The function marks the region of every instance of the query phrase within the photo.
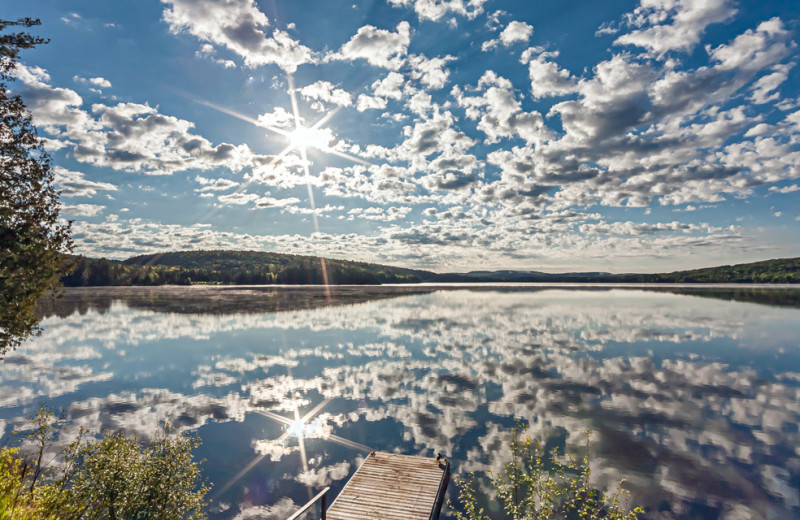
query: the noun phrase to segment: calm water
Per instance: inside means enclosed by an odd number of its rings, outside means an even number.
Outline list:
[[[321,486],[331,485],[335,495],[370,449],[425,455],[446,454],[456,472],[501,469],[515,418],[529,422],[531,434],[576,452],[585,444],[584,431],[590,428],[595,485],[609,488],[624,475],[636,501],[649,507],[648,518],[800,518],[800,314],[798,293],[745,292],[745,298],[774,304],[729,301],[733,293],[714,291],[701,296],[639,290],[505,290],[361,289],[337,289],[332,296],[335,306],[316,307],[328,298],[323,290],[173,289],[149,290],[86,290],[71,292],[45,317],[43,334],[0,362],[0,431],[7,435],[44,402],[65,410],[72,429],[81,425],[94,430],[123,428],[147,436],[167,417],[182,429],[201,434],[205,474],[213,484],[213,518],[284,518]],[[292,421],[305,416],[304,427]]]

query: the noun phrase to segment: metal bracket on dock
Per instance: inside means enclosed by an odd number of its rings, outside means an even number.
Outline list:
[[[450,461],[444,458],[444,471],[437,494],[436,500],[431,511],[430,520],[438,520],[445,498],[450,476]]]
[[[312,506],[319,500],[321,504],[321,520],[326,520],[326,495],[330,488],[331,487],[326,487],[299,510],[292,515],[288,520],[295,520],[303,514]]]

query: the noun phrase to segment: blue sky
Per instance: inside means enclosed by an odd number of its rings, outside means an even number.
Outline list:
[[[547,270],[660,271],[800,255],[800,74],[797,67],[800,6],[795,2],[736,2],[724,0],[660,0],[589,2],[515,2],[495,0],[379,0],[353,3],[234,0],[91,1],[5,0],[0,18],[37,17],[44,23],[36,32],[51,39],[49,44],[25,53],[14,88],[22,94],[52,152],[66,218],[72,219],[77,253],[115,258],[160,251],[199,249],[245,249],[311,254],[446,271],[501,268]]]

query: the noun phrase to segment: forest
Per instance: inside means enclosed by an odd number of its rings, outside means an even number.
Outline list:
[[[648,275],[652,278],[646,281],[659,282],[686,283],[766,283],[770,284],[781,283],[800,283],[800,258],[785,258],[749,263],[714,267],[660,274]]]
[[[343,260],[289,254],[249,251],[189,251],[136,256],[125,260],[94,259],[82,256],[70,256],[67,260],[73,271],[61,279],[64,286],[100,286],[222,284],[248,285],[301,284],[363,285],[370,284],[438,282],[550,282],[607,283],[800,283],[800,258],[778,259],[758,262],[665,273],[644,274],[583,273],[547,273],[532,271],[485,271],[465,273],[440,273]]]
[[[413,283],[422,281],[421,271],[358,262],[297,255],[248,251],[191,251],[136,256],[123,261],[75,256],[68,259],[72,266],[72,273],[62,278],[63,286],[98,286],[219,284],[258,285],[283,284],[323,284],[326,280],[330,284],[360,284]],[[325,272],[321,269],[324,261]]]

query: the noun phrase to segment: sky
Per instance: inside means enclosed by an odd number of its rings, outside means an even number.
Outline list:
[[[13,89],[22,95],[52,155],[65,218],[72,220],[76,253],[117,259],[153,252],[207,249],[246,249],[342,258],[446,272],[494,269],[565,271],[657,272],[800,255],[800,85],[799,56],[800,5],[795,1],[668,0],[539,2],[490,0],[381,0],[353,2],[261,0],[154,0],[128,1],[3,0],[1,19],[41,18],[35,33],[50,38],[50,43],[24,53]]]

